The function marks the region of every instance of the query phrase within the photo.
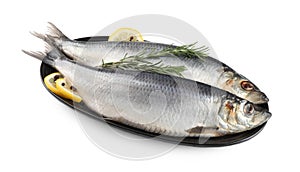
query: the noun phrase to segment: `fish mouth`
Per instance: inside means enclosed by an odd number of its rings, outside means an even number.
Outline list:
[[[261,112],[259,116],[260,116],[259,119],[261,121],[260,124],[264,123],[270,119],[272,115],[270,111],[269,113],[269,108],[267,103],[263,103],[265,104],[253,104],[255,110]]]
[[[253,104],[255,110],[257,111],[264,112],[268,112],[269,110],[268,104],[267,103],[263,103],[261,104]]]
[[[261,99],[263,103],[267,103],[269,100],[269,98],[264,94],[262,94],[261,97]]]
[[[261,104],[268,103],[269,99],[264,93],[257,91],[259,92],[255,92],[247,96],[247,99],[251,102],[255,104]]]
[[[268,111],[265,111],[262,115],[264,116],[265,120],[266,121],[267,121],[271,118],[272,114]]]

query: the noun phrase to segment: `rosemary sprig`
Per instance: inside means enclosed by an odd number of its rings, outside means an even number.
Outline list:
[[[158,73],[162,74],[175,75],[182,77],[183,77],[181,73],[187,69],[183,66],[175,66],[165,65],[160,61],[153,63],[146,60],[151,58],[153,59],[157,57],[151,57],[140,55],[136,55],[134,56],[126,56],[119,61],[117,62],[111,62],[105,63],[102,59],[102,67],[107,68],[112,68],[129,69],[133,69],[141,71],[146,71]]]
[[[130,56],[125,55],[120,61],[116,62],[111,62],[105,63],[102,59],[102,67],[109,68],[110,68],[133,69],[143,71],[147,71],[159,73],[164,74],[175,75],[183,77],[181,73],[187,69],[183,66],[176,66],[164,65],[161,60],[155,63],[153,63],[147,60],[154,59],[158,59],[163,56],[170,56],[192,58],[198,58],[202,60],[209,55],[207,53],[209,49],[209,48],[205,46],[199,47],[200,48],[195,48],[195,43],[192,44],[186,45],[166,48],[159,51],[155,50],[148,52],[146,50],[136,55]]]
[[[155,50],[154,50],[149,53],[145,53],[145,51],[143,51],[139,54],[135,55],[138,56],[143,55],[147,55],[148,57],[146,58],[152,58],[156,57],[169,56],[183,57],[190,58],[198,58],[202,60],[206,57],[208,57],[208,53],[209,49],[207,46],[195,47],[195,44],[198,42],[195,42],[195,43],[187,45],[177,46],[171,46],[167,48],[165,48],[159,51]]]
[[[198,42],[195,42],[195,43],[187,45],[185,45],[174,47],[167,48],[162,50],[162,52],[168,53],[168,54],[177,56],[178,57],[182,56],[184,57],[191,58],[196,57],[202,59],[206,57],[208,57],[208,53],[209,49],[207,46],[195,47],[195,44]]]

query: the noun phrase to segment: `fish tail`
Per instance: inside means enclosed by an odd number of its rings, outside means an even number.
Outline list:
[[[61,49],[63,41],[72,41],[67,37],[53,24],[49,22],[48,31],[50,33],[46,34],[42,34],[35,32],[30,32],[32,35],[46,42],[48,45],[56,47],[60,49]]]
[[[37,59],[42,61],[46,56],[46,53],[40,52],[39,50],[38,52],[28,51],[22,50],[22,52]]]
[[[46,36],[42,34],[35,32],[30,32],[32,35],[36,37],[45,41],[46,42],[45,46],[45,50],[44,52],[38,51],[37,52],[31,51],[22,50],[22,52],[39,60],[43,61],[44,59],[51,50],[54,49],[55,46],[54,46],[52,41]]]
[[[59,59],[61,60],[63,59],[67,59],[67,58],[57,47],[47,44],[45,46],[45,52],[36,51],[38,52],[30,51],[23,50],[21,51],[28,55],[33,57],[44,62],[45,63],[54,67],[55,61]]]
[[[46,45],[46,49],[45,52],[36,51],[38,52],[28,51],[22,50],[24,53],[37,59],[43,61],[43,63],[45,63],[53,67],[55,67],[55,62],[58,60],[64,60],[69,59],[56,47],[54,47],[50,45]]]
[[[45,35],[35,32],[30,32],[32,35],[44,41],[48,44],[52,46],[53,45],[55,44],[55,40],[50,39],[47,35]]]
[[[49,34],[47,35],[49,38],[63,40],[71,40],[61,32],[53,23],[49,22],[48,21],[49,27],[48,25],[48,30]]]

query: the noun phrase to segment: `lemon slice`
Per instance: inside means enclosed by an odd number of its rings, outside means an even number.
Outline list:
[[[138,42],[144,42],[144,40],[140,32],[134,29],[130,28],[119,28],[110,35],[108,41],[121,41]]]
[[[56,84],[55,81],[60,78],[62,78],[62,75],[60,73],[56,72],[55,73],[51,73],[53,74],[48,75],[44,78],[44,82],[46,86],[51,92],[55,93],[55,94],[60,96],[60,91],[56,88]]]
[[[76,92],[74,88],[75,87],[73,87],[66,82],[65,79],[61,78],[60,78],[55,81],[57,90],[58,90],[61,96],[62,97],[68,99],[73,100],[73,101],[78,103],[82,101],[82,99]]]

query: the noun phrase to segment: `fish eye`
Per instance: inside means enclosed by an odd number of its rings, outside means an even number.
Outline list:
[[[243,81],[242,83],[241,81],[241,86],[244,90],[248,91],[252,91],[254,89],[254,85],[248,81]]]
[[[244,108],[244,113],[248,115],[251,115],[254,111],[254,106],[251,104],[249,103],[245,105]]]

